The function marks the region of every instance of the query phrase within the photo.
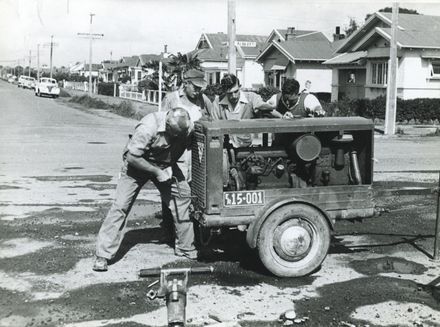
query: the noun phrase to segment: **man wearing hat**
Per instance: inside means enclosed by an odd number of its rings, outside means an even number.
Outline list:
[[[96,257],[93,270],[98,271],[107,271],[107,261],[113,259],[121,244],[128,215],[137,196],[142,187],[149,181],[154,183],[161,195],[162,203],[166,205],[172,215],[175,227],[175,255],[194,259],[198,258],[194,243],[194,234],[193,225],[189,217],[190,193],[190,188],[180,169],[176,163],[191,141],[192,124],[189,114],[185,109],[177,107],[170,110],[152,113],[144,117],[137,125],[134,133],[124,150],[123,157],[123,163],[116,190],[116,195],[111,208],[102,224],[97,238],[96,251]]]
[[[162,110],[167,111],[175,107],[180,107],[187,110],[193,122],[194,122],[200,119],[211,119],[212,103],[210,100],[202,91],[207,85],[204,72],[197,69],[190,69],[183,74],[183,82],[180,89],[167,94],[162,103]],[[189,183],[191,180],[191,151],[186,150],[178,161],[178,165],[186,179]],[[171,214],[166,205],[162,202],[162,221],[161,225],[167,235],[173,234],[171,233],[172,223]]]
[[[212,104],[208,97],[201,92],[207,85],[204,72],[197,69],[190,69],[183,74],[183,82],[181,88],[178,90],[167,94],[162,103],[162,110],[168,110],[177,106],[184,108],[189,112],[192,121],[196,121],[201,118],[210,118],[212,109]]]

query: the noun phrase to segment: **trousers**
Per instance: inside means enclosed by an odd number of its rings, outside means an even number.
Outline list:
[[[191,193],[189,185],[185,177],[176,163],[172,168],[175,179],[165,182],[158,182],[156,178],[139,171],[129,166],[125,166],[121,171],[117,185],[115,198],[111,207],[99,230],[96,246],[96,255],[108,259],[112,259],[118,250],[122,242],[125,230],[127,219],[135,200],[141,189],[148,181],[152,181],[160,192],[162,203],[168,210],[171,213],[174,224],[176,238],[175,241],[175,249],[185,252],[195,251],[193,224],[189,216],[189,208],[191,201],[190,197]]]

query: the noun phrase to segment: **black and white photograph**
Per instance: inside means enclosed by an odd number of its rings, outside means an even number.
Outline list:
[[[284,327],[440,327],[440,0],[406,2],[370,0],[0,0],[0,327]]]

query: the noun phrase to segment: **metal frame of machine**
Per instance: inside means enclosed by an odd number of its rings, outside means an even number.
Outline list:
[[[312,272],[324,261],[330,242],[330,234],[336,219],[373,217],[374,209],[372,194],[374,130],[373,121],[360,117],[333,117],[329,118],[306,118],[289,120],[261,119],[234,121],[196,121],[192,154],[192,187],[195,218],[201,226],[208,228],[228,226],[244,226],[247,231],[247,240],[250,247],[257,248],[263,263],[273,274],[280,276],[301,276]],[[251,134],[259,143],[245,148],[232,148],[223,141],[234,134]]]

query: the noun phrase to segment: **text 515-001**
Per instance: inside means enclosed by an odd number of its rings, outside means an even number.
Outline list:
[[[265,195],[263,189],[258,191],[247,191],[225,192],[223,193],[224,205],[228,207],[233,206],[240,206],[259,205],[263,205],[265,202]]]

